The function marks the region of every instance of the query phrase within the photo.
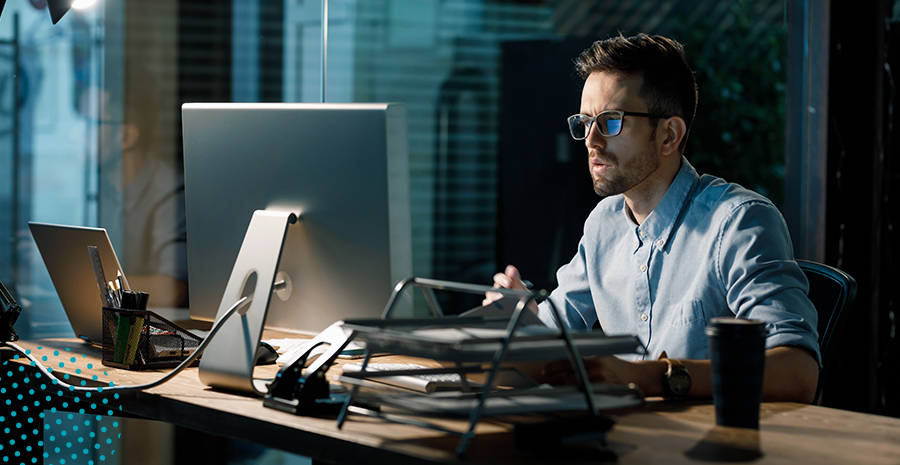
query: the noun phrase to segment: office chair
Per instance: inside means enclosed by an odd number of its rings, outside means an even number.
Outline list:
[[[809,282],[809,289],[808,296],[817,310],[819,342],[822,361],[822,366],[814,399],[812,403],[817,404],[822,388],[826,373],[835,354],[838,340],[849,315],[849,310],[855,300],[857,289],[857,283],[850,275],[836,268],[816,262],[801,260],[796,260]]]

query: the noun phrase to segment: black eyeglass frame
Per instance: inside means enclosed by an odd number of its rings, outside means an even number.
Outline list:
[[[624,121],[624,116],[638,116],[652,118],[659,118],[666,119],[671,117],[671,115],[666,115],[650,113],[624,111],[620,110],[608,110],[600,113],[593,117],[582,114],[576,114],[567,118],[570,135],[576,140],[585,140],[590,133],[590,130],[597,121],[597,119],[603,116],[618,115],[620,119]],[[584,117],[589,124],[584,135],[579,137],[575,133],[576,118]],[[614,134],[604,134],[603,130],[598,129],[603,137],[613,137],[621,134],[621,124],[619,130]],[[604,125],[599,125],[598,128],[603,128]]]

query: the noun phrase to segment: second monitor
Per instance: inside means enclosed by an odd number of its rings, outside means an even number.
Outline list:
[[[209,321],[214,320],[253,211],[264,209],[295,212],[301,220],[289,227],[279,269],[290,274],[293,288],[288,300],[272,297],[265,327],[316,333],[338,319],[380,316],[394,283],[412,275],[408,148],[406,107],[402,104],[197,103],[183,105],[185,197],[186,208],[190,306],[191,318]]]

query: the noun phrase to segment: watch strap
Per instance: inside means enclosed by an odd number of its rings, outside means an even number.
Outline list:
[[[687,369],[680,360],[668,358],[666,352],[662,350],[658,360],[667,362],[667,369],[663,376],[661,381],[664,397],[672,399],[680,399],[685,397],[690,388],[691,382],[690,374]]]

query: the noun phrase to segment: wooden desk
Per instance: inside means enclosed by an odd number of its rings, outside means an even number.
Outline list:
[[[618,420],[609,437],[611,449],[618,453],[620,463],[704,463],[714,459],[747,459],[759,454],[756,463],[900,463],[900,419],[790,403],[767,403],[762,406],[760,432],[714,427],[714,408],[707,402],[671,402],[649,401],[642,407],[616,413]],[[351,415],[342,430],[337,429],[334,417],[322,418],[296,416],[263,407],[261,399],[210,390],[199,381],[196,368],[191,368],[162,386],[142,392],[122,393],[112,407],[127,414],[160,421],[311,457],[316,461],[340,463],[456,463],[455,449],[458,438],[430,430]],[[37,354],[48,355],[47,366],[59,366],[52,350],[58,348],[65,366],[54,370],[57,374],[69,373],[70,381],[100,375],[98,381],[110,380],[118,384],[144,383],[158,378],[163,372],[134,372],[101,366],[99,350],[74,340],[46,340],[19,344]],[[597,463],[597,459],[579,458],[551,459],[533,456],[514,447],[509,423],[488,420],[480,423],[464,463]],[[273,376],[277,367],[258,367],[258,376]],[[77,362],[69,363],[74,353]],[[32,379],[30,389],[38,384]]]

